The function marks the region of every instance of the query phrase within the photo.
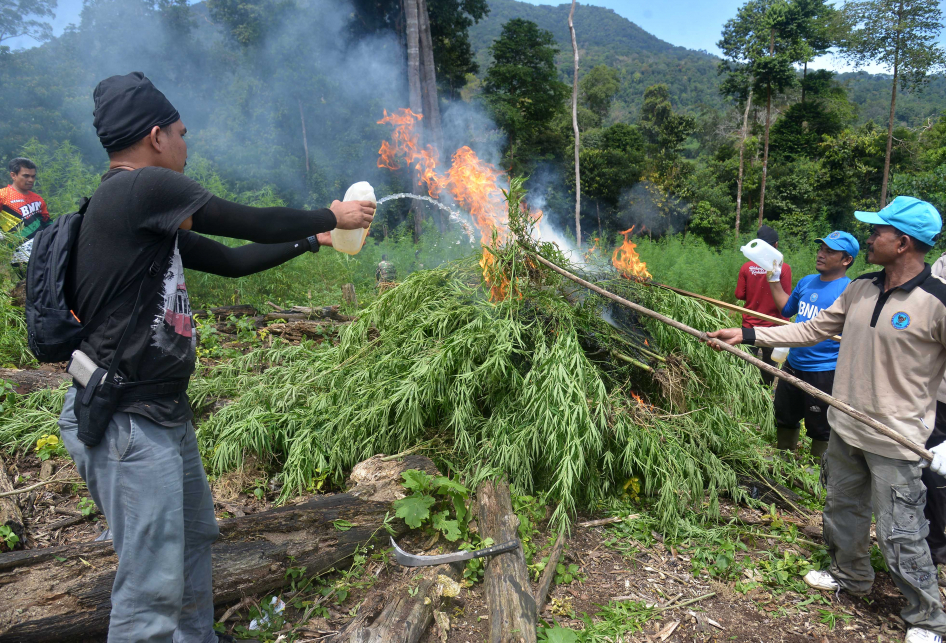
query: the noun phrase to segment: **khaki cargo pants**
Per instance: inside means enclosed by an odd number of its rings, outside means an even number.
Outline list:
[[[866,595],[870,590],[875,576],[870,560],[870,528],[873,514],[876,518],[877,540],[893,580],[908,602],[900,616],[911,626],[917,626],[941,634],[946,634],[946,617],[940,597],[936,571],[925,539],[929,531],[929,524],[924,515],[926,492],[918,463],[884,457],[850,446],[832,431],[827,451],[822,461],[822,475],[828,492],[823,515],[824,537],[831,560],[829,571],[845,590],[856,595]]]

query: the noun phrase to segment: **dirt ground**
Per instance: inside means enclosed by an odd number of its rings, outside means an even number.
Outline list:
[[[905,627],[898,615],[904,601],[886,573],[879,572],[871,594],[863,599],[808,590],[807,595],[758,587],[745,593],[736,591],[734,581],[718,582],[705,571],[695,577],[689,557],[657,540],[651,547],[624,537],[620,549],[606,543],[619,538],[612,525],[582,527],[578,521],[568,537],[563,562],[579,567],[576,581],[551,587],[548,604],[541,616],[546,623],[580,630],[585,628],[584,616],[592,619],[612,600],[637,602],[656,607],[653,618],[643,625],[643,630],[610,640],[614,643],[672,641],[821,642],[902,641]],[[17,497],[26,522],[26,548],[33,549],[94,540],[107,527],[101,514],[83,515],[79,501],[88,495],[83,486],[68,482],[51,484]],[[390,556],[376,555],[365,561],[347,599],[338,605],[327,605],[325,615],[298,622],[301,613],[288,606],[286,615],[297,641],[327,641],[349,621],[367,595],[381,591],[387,596],[406,590],[418,570],[399,567]],[[431,625],[422,641],[426,643],[477,643],[487,639],[488,613],[481,582],[462,589],[458,597],[448,600],[449,629]],[[251,462],[243,471],[213,481],[217,518],[237,517],[269,509],[278,494]],[[48,478],[78,479],[69,459],[40,460],[32,453],[1,456],[4,469],[17,489]],[[15,383],[18,393],[56,386],[67,378],[62,365],[49,365],[33,370],[0,369],[0,377]],[[429,537],[417,533],[406,536],[401,546],[414,553],[442,553],[451,549],[437,544],[429,546]],[[798,525],[809,540],[820,543],[820,514],[811,514]],[[797,549],[773,538],[753,542],[749,556],[763,556],[767,549]],[[534,540],[539,544],[536,559],[546,556],[552,545],[549,533],[540,533]],[[249,624],[248,607],[235,612],[226,625]],[[759,521],[762,515],[740,507],[738,514],[745,519]],[[821,609],[837,615],[831,627]],[[222,606],[215,615],[220,619],[228,606]],[[248,597],[257,604],[268,597]],[[733,516],[737,507],[723,508]],[[582,522],[602,516],[582,516]]]

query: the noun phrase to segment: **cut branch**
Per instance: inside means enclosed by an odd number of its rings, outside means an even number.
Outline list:
[[[556,572],[557,565],[562,553],[564,546],[564,533],[560,533],[557,538],[551,551],[549,560],[539,581],[538,587],[536,591],[536,606],[537,614],[540,615],[544,609],[547,601],[549,591]]]

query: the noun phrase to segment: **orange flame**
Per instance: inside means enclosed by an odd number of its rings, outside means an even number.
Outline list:
[[[612,259],[612,263],[618,270],[624,278],[641,280],[651,278],[651,274],[647,271],[645,262],[641,261],[636,249],[636,244],[629,240],[634,229],[634,225],[631,228],[620,233],[624,236],[623,244],[615,250]]]
[[[439,198],[444,191],[449,193],[458,206],[470,213],[481,235],[481,242],[484,246],[492,244],[494,235],[497,243],[503,243],[508,238],[508,207],[499,184],[503,174],[488,163],[481,160],[469,146],[463,146],[453,153],[450,167],[442,174],[438,174],[439,152],[430,145],[419,148],[419,134],[414,128],[423,116],[403,107],[395,113],[389,114],[384,110],[384,118],[377,123],[395,126],[390,141],[383,141],[379,150],[378,167],[396,170],[402,167],[400,159],[417,172],[417,185],[426,186],[429,196]],[[484,248],[481,264],[485,281],[491,285],[491,300],[503,300],[507,294],[508,280],[495,269],[495,257]],[[537,226],[542,217],[542,211],[529,212]]]
[[[642,398],[632,391],[631,390],[630,394],[639,405],[648,408],[652,406],[642,399]]]
[[[593,244],[591,248],[584,254],[584,258],[586,262],[590,261],[594,253],[598,251],[598,246],[600,239],[597,237],[593,237]]]

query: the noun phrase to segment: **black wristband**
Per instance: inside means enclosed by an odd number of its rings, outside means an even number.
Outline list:
[[[755,329],[748,327],[742,327],[742,344],[753,345],[755,344],[756,336]]]
[[[310,246],[310,252],[315,253],[319,251],[321,245],[318,240],[316,235],[313,235],[306,238]]]

